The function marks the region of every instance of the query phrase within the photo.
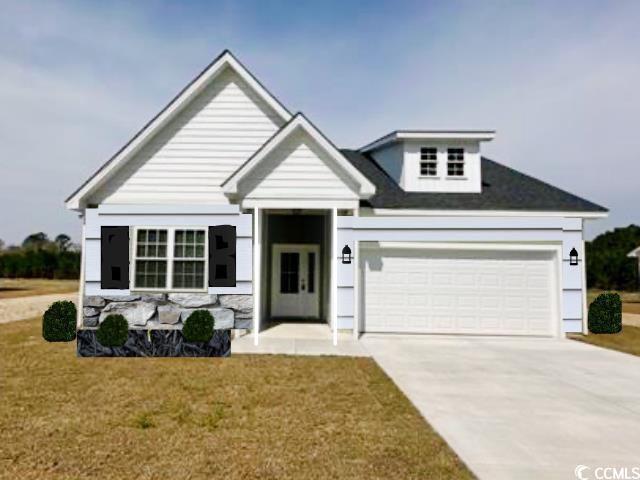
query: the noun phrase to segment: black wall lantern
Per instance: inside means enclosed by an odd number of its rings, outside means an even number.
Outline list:
[[[578,264],[578,253],[576,249],[574,248],[572,248],[569,254],[570,260],[570,265],[573,266],[577,266]]]
[[[345,245],[342,250],[342,263],[345,264],[350,264],[352,259],[351,252],[352,254],[350,247],[347,245]]]

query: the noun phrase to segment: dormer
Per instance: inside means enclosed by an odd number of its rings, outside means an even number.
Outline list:
[[[359,150],[371,155],[378,163],[406,192],[459,192],[480,193],[482,188],[481,167],[481,142],[491,141],[495,135],[495,131],[413,131],[406,130],[393,132],[367,145]]]

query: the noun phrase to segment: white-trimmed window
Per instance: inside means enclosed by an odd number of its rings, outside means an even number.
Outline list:
[[[181,227],[135,227],[134,232],[133,259],[132,266],[133,290],[166,290],[189,291],[205,291],[207,287],[207,237],[205,229]]]
[[[447,175],[451,177],[463,177],[465,173],[464,172],[464,148],[447,148]]]
[[[420,150],[420,176],[437,176],[437,148],[431,147],[422,147]]]

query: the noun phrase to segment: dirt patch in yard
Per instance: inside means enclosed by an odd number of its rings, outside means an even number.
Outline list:
[[[373,360],[366,358],[255,356],[235,356],[229,359],[76,359],[75,344],[48,344],[40,338],[40,321],[36,319],[0,325],[0,392],[0,478],[40,479],[87,478],[113,479],[130,478],[155,479],[177,478],[202,479],[218,478],[305,479],[472,478],[471,474]]]
[[[0,300],[4,299],[31,296],[59,293],[66,293],[78,291],[78,280],[60,280],[38,279],[16,279],[0,278]]]

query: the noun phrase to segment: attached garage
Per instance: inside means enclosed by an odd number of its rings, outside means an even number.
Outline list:
[[[361,246],[362,330],[366,332],[556,336],[560,332],[559,273],[556,248],[529,247],[518,245],[451,247],[436,248],[422,244],[380,244],[376,242],[363,242]]]

